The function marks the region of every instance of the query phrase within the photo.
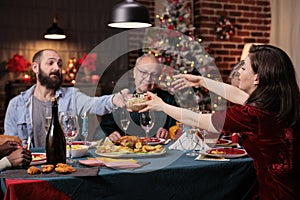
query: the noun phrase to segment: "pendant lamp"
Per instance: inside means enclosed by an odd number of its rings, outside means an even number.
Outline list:
[[[63,29],[58,26],[57,23],[57,17],[56,15],[53,19],[53,23],[51,27],[47,29],[46,34],[44,36],[45,39],[50,39],[59,40],[64,39],[66,38],[66,34],[65,36]]]
[[[138,3],[133,0],[126,0],[114,6],[112,12],[111,18],[111,22],[107,25],[115,28],[143,28],[152,26],[150,22],[149,12],[148,9],[139,3]]]

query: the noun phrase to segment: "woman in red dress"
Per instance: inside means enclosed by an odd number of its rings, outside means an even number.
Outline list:
[[[249,55],[245,58],[243,66],[239,70],[239,83],[238,88],[230,85],[199,76],[189,75],[181,75],[177,76],[178,80],[174,83],[177,89],[188,86],[203,86],[236,104],[226,111],[217,111],[212,114],[200,114],[181,108],[174,107],[165,103],[159,98],[151,93],[152,100],[144,103],[147,107],[139,112],[150,110],[162,111],[179,121],[185,124],[198,127],[216,133],[223,131],[229,133],[233,133],[237,132],[241,135],[244,147],[249,155],[253,160],[256,171],[258,183],[258,190],[257,199],[265,200],[266,199],[300,199],[300,192],[299,188],[300,182],[300,96],[299,87],[296,80],[295,69],[290,59],[286,53],[279,48],[269,45],[253,45],[249,51]]]

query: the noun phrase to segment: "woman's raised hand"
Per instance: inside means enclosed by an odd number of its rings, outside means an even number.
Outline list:
[[[203,77],[195,75],[187,74],[179,74],[172,77],[177,80],[171,83],[171,88],[172,86],[175,90],[179,90],[184,89],[190,87],[199,86],[201,85],[200,82],[202,78]]]

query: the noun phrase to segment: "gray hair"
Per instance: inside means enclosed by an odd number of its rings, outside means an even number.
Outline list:
[[[135,64],[136,67],[140,61],[145,58],[151,58],[157,62],[158,63],[160,63],[156,60],[158,59],[152,54],[143,54],[143,55],[137,58]]]

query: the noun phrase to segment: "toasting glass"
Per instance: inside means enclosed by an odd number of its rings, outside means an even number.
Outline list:
[[[49,128],[51,123],[52,115],[51,107],[46,107],[45,114],[45,123],[44,121],[45,125],[44,123],[45,129],[45,133],[47,134]]]
[[[140,113],[140,123],[141,127],[145,130],[145,138],[146,144],[148,143],[148,139],[149,131],[153,128],[155,121],[154,112],[150,111],[148,112],[144,112]]]
[[[124,131],[126,137],[126,132],[129,126],[130,122],[130,115],[128,111],[124,109],[123,108],[121,112],[120,119],[121,125]]]
[[[75,162],[72,157],[72,143],[73,141],[77,136],[79,132],[79,127],[78,120],[77,116],[72,114],[72,112],[68,111],[64,111],[66,112],[61,112],[59,117],[60,123],[65,135],[69,148],[69,156],[67,162],[70,164],[75,163]]]

